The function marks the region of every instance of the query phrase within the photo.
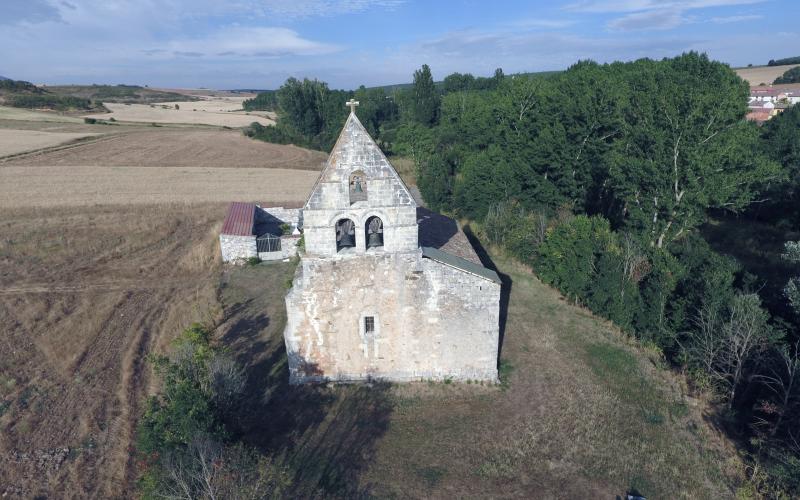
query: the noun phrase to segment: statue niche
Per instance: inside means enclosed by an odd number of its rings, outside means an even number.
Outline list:
[[[339,252],[346,248],[350,248],[355,247],[355,225],[351,219],[340,219],[336,224],[335,228],[336,230],[336,244],[337,252]]]
[[[384,243],[383,236],[383,227],[382,220],[376,216],[368,218],[365,225],[366,239],[366,249],[373,248],[383,247]]]
[[[366,176],[363,171],[358,170],[352,173],[349,178],[349,197],[351,205],[359,201],[367,201],[367,189]]]

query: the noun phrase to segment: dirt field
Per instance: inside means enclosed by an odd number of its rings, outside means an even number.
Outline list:
[[[81,139],[98,135],[99,134],[78,133],[48,132],[24,130],[6,129],[0,129],[0,157],[11,155],[27,151],[36,150],[75,141]]]
[[[265,112],[252,112],[236,111],[241,109],[241,103],[244,98],[230,97],[220,97],[202,101],[196,101],[165,103],[148,105],[144,104],[130,104],[108,103],[104,104],[112,113],[90,114],[85,116],[106,120],[112,117],[119,121],[169,124],[167,123],[200,124],[233,127],[245,127],[256,121],[266,126],[274,124],[273,116]],[[179,104],[179,109],[175,109],[175,104]]]
[[[783,66],[764,66],[735,69],[736,73],[743,79],[749,82],[751,86],[757,86],[763,83],[769,85],[773,83],[775,79],[782,75],[786,71],[799,65],[785,65]]]
[[[132,166],[155,167],[209,167],[232,168],[281,168],[320,171],[327,156],[323,153],[292,146],[271,144],[246,138],[240,131],[188,128],[158,128],[147,127],[126,132],[116,133],[99,141],[87,143],[74,147],[18,158],[0,165],[31,166]],[[95,125],[102,130],[117,131],[117,127]]]
[[[249,139],[237,131],[165,127],[138,129],[111,134],[92,141],[0,161],[0,207],[71,206],[102,204],[139,204],[179,202],[214,202],[247,201],[293,204],[301,203],[305,200],[318,176],[325,154],[291,146],[275,145]]]
[[[100,204],[141,204],[175,202],[229,202],[233,200],[273,203],[295,204],[304,202],[318,176],[318,172],[286,169],[187,167],[158,169],[149,167],[100,167],[94,166],[44,167],[2,166],[0,170],[0,207],[82,206]]]
[[[146,353],[161,347],[187,323],[205,319],[215,311],[218,261],[217,232],[224,213],[224,205],[164,205],[158,206],[0,210],[0,430],[0,493],[15,498],[32,498],[40,493],[50,498],[115,498],[132,496],[133,464],[131,446],[135,423],[150,382],[150,370],[145,360]]]

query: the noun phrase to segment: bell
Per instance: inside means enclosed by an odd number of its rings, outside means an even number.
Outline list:
[[[347,231],[342,231],[340,234],[339,247],[351,247],[355,246],[353,239],[353,235],[348,233]]]
[[[369,234],[367,246],[369,248],[383,246],[383,239],[381,233],[374,232]]]

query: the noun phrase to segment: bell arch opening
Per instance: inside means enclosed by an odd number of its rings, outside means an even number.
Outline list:
[[[367,249],[374,248],[380,248],[384,246],[384,230],[382,220],[376,216],[372,216],[367,219],[365,225],[365,235],[366,247]]]
[[[360,201],[367,201],[368,197],[367,192],[366,176],[363,171],[357,170],[349,175],[349,200],[351,205]]]
[[[353,248],[356,246],[355,237],[355,225],[353,221],[345,218],[346,219],[339,219],[336,223],[335,227],[336,231],[336,249],[338,253],[349,248]]]

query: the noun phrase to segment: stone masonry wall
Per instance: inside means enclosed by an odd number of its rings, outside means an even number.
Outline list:
[[[499,334],[499,312],[500,284],[422,257],[420,251],[404,253],[361,255],[337,258],[303,258],[286,299],[288,317],[285,334],[292,383],[329,380],[354,381],[374,378],[398,381],[433,379],[478,380],[496,381]],[[375,333],[364,332],[364,319],[367,315],[375,318]]]
[[[223,262],[235,262],[244,260],[257,255],[256,240],[256,236],[244,236],[226,235],[222,234],[220,238],[221,253]]]

